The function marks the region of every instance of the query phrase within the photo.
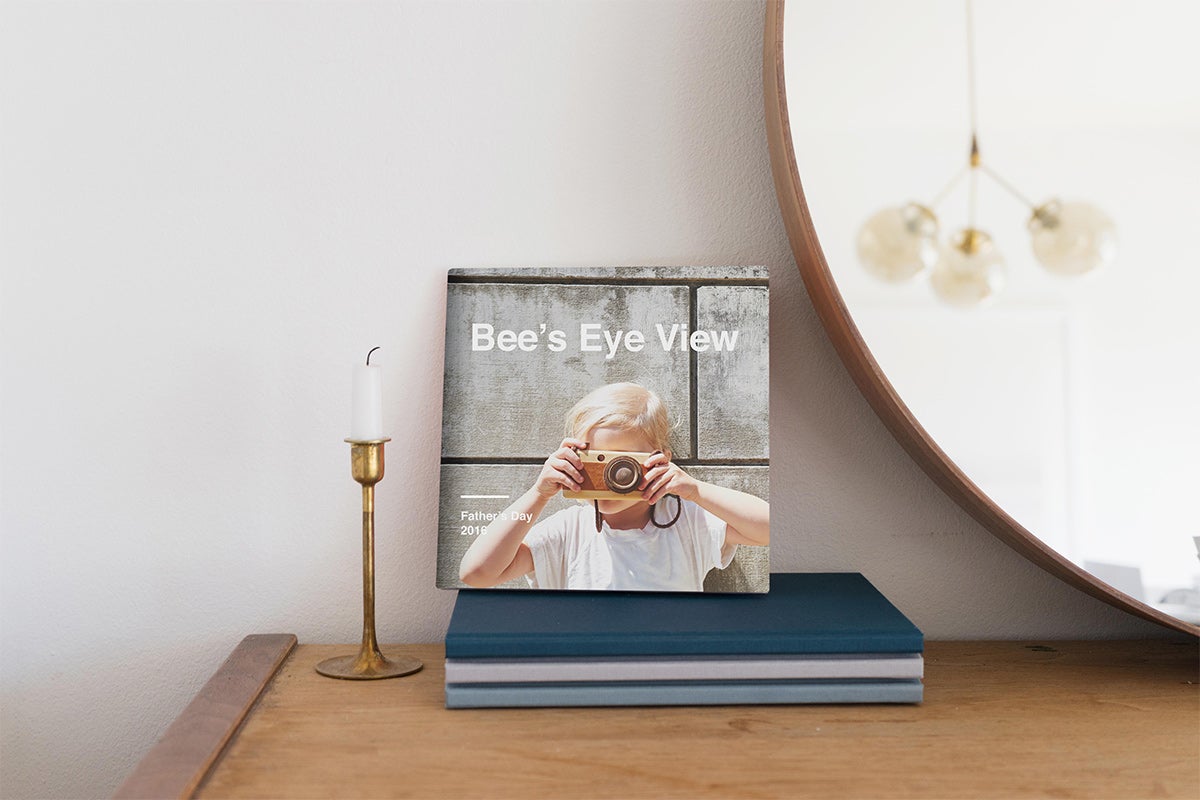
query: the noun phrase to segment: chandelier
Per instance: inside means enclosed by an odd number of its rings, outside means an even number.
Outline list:
[[[966,13],[970,144],[968,161],[929,203],[912,202],[878,211],[863,224],[857,236],[857,254],[866,271],[883,280],[897,284],[928,274],[931,287],[938,298],[951,306],[972,307],[993,299],[1005,283],[1005,260],[990,235],[976,225],[976,200],[979,174],[984,175],[1023,204],[1031,213],[1027,224],[1036,261],[1053,274],[1074,277],[1111,264],[1116,258],[1116,235],[1114,223],[1103,211],[1085,202],[1065,202],[1054,198],[1036,205],[982,160],[978,142],[974,36],[971,0],[967,0]],[[967,224],[939,243],[940,224],[935,210],[966,175],[968,179]]]

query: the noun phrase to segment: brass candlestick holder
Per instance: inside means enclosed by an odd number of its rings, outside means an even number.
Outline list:
[[[382,654],[377,643],[375,627],[374,570],[374,487],[384,476],[384,445],[390,438],[362,441],[346,438],[351,447],[352,478],[362,486],[363,568],[363,594],[364,618],[361,647],[357,655],[335,657],[320,662],[316,667],[316,672],[329,677],[354,680],[369,680],[396,677],[418,672],[424,664],[418,659],[402,656],[387,658]]]

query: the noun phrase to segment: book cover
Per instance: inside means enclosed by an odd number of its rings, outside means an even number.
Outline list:
[[[454,269],[448,274],[437,585],[446,589],[559,589],[709,593],[763,593],[769,587],[768,284],[765,267],[632,267],[584,269]]]
[[[523,592],[485,591],[459,592],[446,636],[446,658],[567,658],[620,656],[921,653],[924,639],[919,629],[860,573],[777,573],[772,575],[770,593],[688,596],[670,593],[601,592]]]

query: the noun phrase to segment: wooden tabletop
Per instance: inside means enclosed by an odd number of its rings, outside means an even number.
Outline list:
[[[427,645],[383,649],[422,658],[425,670],[408,677],[367,683],[328,679],[313,671],[318,660],[355,651],[355,646],[298,646],[287,656],[232,742],[223,746],[199,787],[199,797],[651,798],[743,797],[830,798],[1200,797],[1200,707],[1196,641],[1119,642],[930,642],[926,651],[925,703],[911,706],[766,706],[567,709],[445,710],[442,647]],[[145,761],[129,782],[126,797],[138,794],[133,778],[153,769]]]

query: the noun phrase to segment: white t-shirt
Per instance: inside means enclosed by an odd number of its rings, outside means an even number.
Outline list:
[[[736,552],[737,544],[726,544],[726,522],[689,501],[683,501],[680,517],[672,527],[660,529],[650,521],[642,529],[614,530],[605,521],[600,532],[595,530],[595,511],[592,505],[579,505],[560,511],[537,523],[524,538],[533,555],[534,571],[525,576],[532,587],[548,589],[589,589],[703,591],[704,576],[713,568],[723,569],[730,564]],[[674,498],[666,498],[657,514],[674,513]]]

